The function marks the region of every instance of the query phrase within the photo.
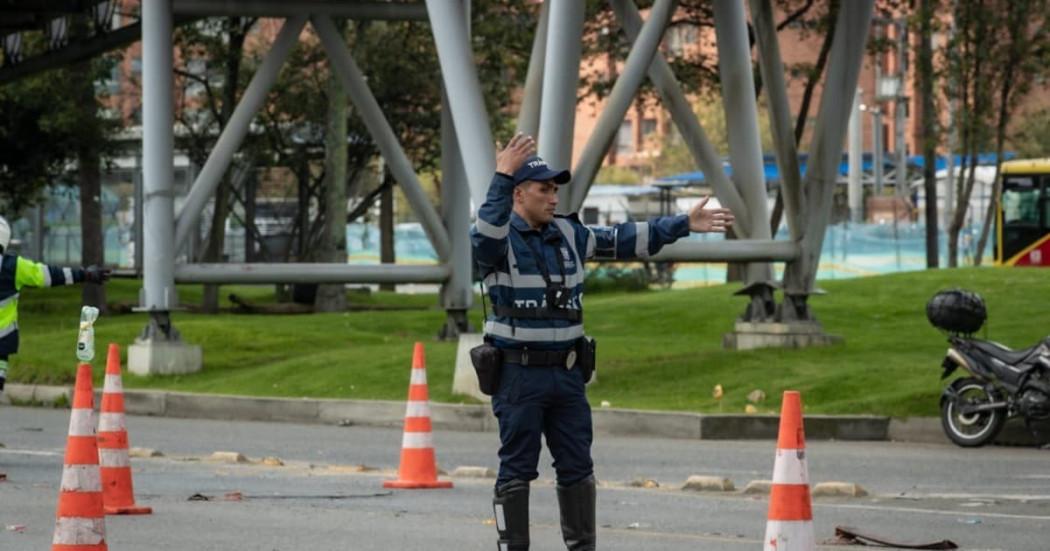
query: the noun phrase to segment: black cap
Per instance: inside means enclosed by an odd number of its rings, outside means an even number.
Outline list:
[[[557,184],[564,184],[570,181],[571,178],[569,170],[554,170],[550,168],[546,162],[538,156],[530,156],[524,163],[513,175],[515,185],[528,181],[545,181],[552,180]]]

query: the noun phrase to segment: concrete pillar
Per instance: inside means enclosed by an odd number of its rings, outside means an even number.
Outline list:
[[[140,337],[128,349],[128,371],[142,375],[195,372],[202,367],[201,347],[184,344],[170,320],[170,311],[177,306],[177,294],[174,282],[173,129],[173,65],[171,0],[153,0],[142,5],[143,65],[143,88],[144,214],[143,288],[140,297],[140,309],[149,312],[150,320]]]

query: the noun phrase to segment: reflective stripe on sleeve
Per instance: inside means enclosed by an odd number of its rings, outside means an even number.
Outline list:
[[[501,226],[493,225],[478,217],[475,223],[476,227],[481,235],[494,239],[505,239],[509,233],[509,221],[505,224]]]
[[[642,258],[644,259],[649,257],[649,223],[647,222],[635,223],[636,230],[635,241],[635,254],[638,258]]]

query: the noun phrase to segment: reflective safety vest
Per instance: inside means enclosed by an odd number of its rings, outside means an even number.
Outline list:
[[[0,359],[17,352],[19,344],[18,331],[18,302],[20,290],[24,287],[47,287],[61,285],[70,285],[83,280],[83,269],[52,267],[14,255],[1,255],[0,260]]]
[[[485,203],[481,205],[471,231],[474,259],[493,307],[493,313],[487,317],[484,329],[487,338],[500,348],[528,348],[538,350],[558,350],[570,348],[576,340],[584,335],[582,316],[585,272],[583,262],[593,258],[630,260],[656,254],[663,246],[689,234],[688,217],[684,215],[661,217],[648,222],[618,224],[610,227],[585,226],[576,215],[556,216],[553,221],[535,230],[512,210],[514,182],[510,177],[497,173],[490,185]],[[548,280],[570,292],[564,308],[569,311],[547,315]]]

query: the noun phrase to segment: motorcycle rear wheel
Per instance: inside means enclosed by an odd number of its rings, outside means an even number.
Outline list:
[[[962,447],[980,447],[994,440],[1002,428],[1006,420],[1006,410],[993,410],[964,414],[959,411],[961,404],[978,405],[997,401],[997,396],[990,394],[983,383],[975,378],[961,378],[953,382],[952,386],[958,398],[954,400],[950,399],[943,400],[941,404],[941,416],[942,426],[950,441]]]

